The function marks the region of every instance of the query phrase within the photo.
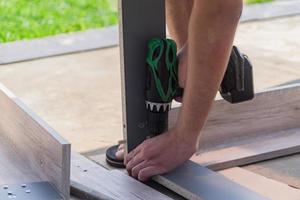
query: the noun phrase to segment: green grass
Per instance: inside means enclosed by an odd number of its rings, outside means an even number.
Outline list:
[[[247,5],[248,4],[253,4],[260,3],[271,2],[275,0],[246,0]]]
[[[112,25],[117,23],[117,0],[0,0],[0,43],[26,39],[38,38],[63,33],[80,31],[92,28],[98,28]],[[256,3],[269,2],[274,0],[245,0],[247,4],[252,4]]]
[[[19,40],[36,38],[63,33],[79,31],[93,28],[97,28],[115,24],[117,23],[117,0],[0,0],[0,42],[7,42]]]

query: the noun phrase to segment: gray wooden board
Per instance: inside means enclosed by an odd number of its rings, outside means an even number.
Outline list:
[[[191,200],[264,200],[268,199],[234,182],[219,174],[197,164],[191,161],[187,161],[187,162],[178,168],[171,172],[167,174],[154,177],[157,182]]]
[[[256,163],[249,165],[243,166],[243,168],[271,179],[277,180],[277,181],[285,183],[293,187],[300,189],[300,154],[294,154],[296,155],[287,156],[279,158]]]
[[[20,100],[1,84],[0,85],[0,154],[1,152],[0,160],[1,166],[0,179],[0,183],[9,184],[17,184],[23,182],[46,181],[51,182],[63,196],[65,199],[69,199],[70,163],[70,144],[51,128],[35,114],[24,105]]]
[[[221,169],[277,157],[290,154],[295,153],[300,151],[300,137],[299,133],[300,129],[300,96],[300,84],[293,84],[276,88],[263,92],[257,94],[254,100],[238,104],[230,104],[222,100],[215,101],[205,126],[201,132],[198,155],[192,159],[200,164],[211,167],[213,169]],[[181,108],[171,109],[169,126],[171,127],[175,125]]]
[[[147,112],[145,104],[146,63],[147,42],[154,37],[165,38],[166,33],[165,10],[165,0],[120,0],[120,7],[119,11],[120,15],[120,38],[122,86],[123,110],[124,137],[127,141],[127,147],[129,151],[133,149],[144,140],[149,134],[146,128],[147,122]]]
[[[123,173],[113,172],[107,170],[101,166],[90,160],[80,155],[75,152],[72,152],[71,161],[71,181],[72,191],[75,191],[75,195],[79,193],[85,192],[90,199],[104,199],[127,200],[169,200],[172,199],[166,196],[167,195],[162,194],[148,186],[128,176]]]
[[[145,184],[156,190],[161,193],[166,195],[171,198],[177,200],[182,200],[186,199],[175,192],[167,188],[152,180],[145,182]],[[127,173],[126,169],[120,168],[116,168],[106,163],[106,155],[104,154],[96,154],[98,155],[89,156],[89,160],[90,159],[94,161],[98,164],[109,170],[117,170],[123,173]]]

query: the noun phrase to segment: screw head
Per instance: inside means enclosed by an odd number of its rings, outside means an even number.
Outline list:
[[[28,189],[24,191],[27,193],[31,193],[31,190]]]
[[[3,189],[7,190],[5,189],[8,189],[8,187],[9,186],[5,185],[4,184]]]
[[[28,186],[26,184],[22,184],[21,186],[22,188],[26,188]]]

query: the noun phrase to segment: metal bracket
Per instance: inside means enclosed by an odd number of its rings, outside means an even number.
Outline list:
[[[0,199],[3,200],[12,200],[10,199],[19,200],[63,200],[63,199],[56,189],[48,182],[34,182],[30,183],[27,183],[15,185],[2,185],[0,188]]]

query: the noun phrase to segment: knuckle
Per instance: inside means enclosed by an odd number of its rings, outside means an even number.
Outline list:
[[[144,160],[148,160],[149,158],[149,153],[145,150],[144,149],[141,153],[141,155]]]

